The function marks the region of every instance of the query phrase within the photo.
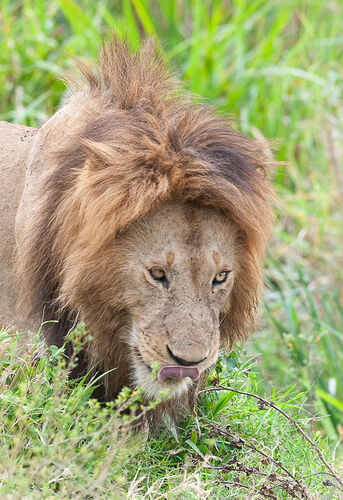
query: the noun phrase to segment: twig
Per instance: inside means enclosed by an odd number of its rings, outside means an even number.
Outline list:
[[[330,475],[334,477],[339,484],[343,487],[343,481],[338,475],[335,471],[328,463],[321,452],[318,446],[314,442],[303,430],[296,421],[274,403],[267,400],[262,397],[252,393],[239,390],[231,387],[227,387],[219,385],[219,386],[212,387],[201,390],[199,393],[203,393],[217,391],[221,390],[234,392],[235,393],[251,397],[257,400],[265,406],[268,406],[274,409],[284,416],[301,434],[305,440],[309,442],[312,447],[316,452],[319,458],[327,469],[330,471]]]
[[[12,390],[17,381],[19,376],[22,375],[23,367],[24,363],[23,362],[19,368],[18,368],[16,373],[13,378],[9,386],[8,387],[9,390]]]
[[[223,484],[226,485],[230,485],[242,488],[249,489],[249,486],[244,485],[239,483],[226,481],[221,481],[220,484],[223,485]]]
[[[283,471],[295,481],[298,481],[294,475],[290,472],[277,460],[266,454],[261,450],[257,448],[254,444],[249,442],[245,439],[241,437],[236,437],[229,429],[225,429],[211,421],[205,420],[209,425],[218,432],[218,431],[223,434],[232,438],[239,442],[236,443],[238,445],[243,444],[250,448],[261,455],[267,460],[272,462],[276,465],[280,467]]]
[[[228,437],[234,440],[234,443],[238,448],[240,444],[244,445],[262,456],[266,460],[273,463],[282,469],[286,475],[288,475],[295,484],[294,484],[293,488],[297,488],[297,493],[300,493],[301,497],[307,499],[309,498],[306,492],[305,486],[289,471],[283,466],[281,462],[264,453],[263,451],[258,448],[251,442],[239,436],[238,439],[228,427],[224,428],[221,425],[211,421],[205,420],[217,434],[220,434]],[[251,473],[256,472],[270,479],[270,475],[262,474],[258,469],[257,471],[253,469],[249,470],[245,467],[241,468],[242,469],[236,468],[227,469],[229,470],[239,472]],[[274,480],[279,480],[280,484],[281,482],[280,487],[286,488],[286,492],[294,494],[296,490],[290,491],[288,482],[282,479],[275,476]],[[223,471],[227,471],[225,465],[221,467]]]

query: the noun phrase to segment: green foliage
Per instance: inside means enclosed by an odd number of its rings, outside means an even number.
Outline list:
[[[309,270],[297,265],[292,269],[292,275],[287,275],[284,268],[274,262],[272,284],[273,290],[267,292],[266,310],[273,338],[265,348],[263,366],[271,375],[274,385],[279,376],[288,384],[297,384],[298,389],[308,392],[310,400],[308,406],[311,412],[330,416],[321,422],[320,427],[324,427],[326,433],[333,442],[339,440],[342,431],[343,417],[343,380],[341,368],[343,364],[343,312],[338,289],[332,287],[332,283],[319,279],[317,284],[312,282],[313,278]],[[264,336],[260,339],[257,334],[254,345],[261,350],[264,343]]]
[[[308,444],[294,429],[290,423],[273,410],[259,406],[254,399],[224,391],[212,392],[200,397],[196,420],[192,417],[185,418],[175,438],[167,429],[145,442],[146,435],[143,431],[133,432],[133,426],[139,418],[157,404],[142,406],[141,391],[123,390],[116,401],[103,405],[89,398],[95,385],[90,375],[77,381],[69,381],[64,350],[53,347],[48,351],[35,339],[24,347],[20,344],[21,338],[3,330],[0,334],[1,353],[0,372],[0,494],[1,498],[71,498],[94,498],[103,495],[110,498],[122,498],[128,495],[140,499],[148,491],[151,498],[160,498],[160,494],[172,498],[185,498],[184,493],[190,498],[237,498],[244,487],[257,494],[265,488],[277,491],[280,498],[287,498],[287,493],[279,481],[285,481],[284,469],[300,478],[309,475],[303,482],[307,492],[327,493],[328,489],[322,481],[325,469]],[[258,392],[258,387],[250,359],[233,352],[228,359],[221,358],[209,382],[229,385],[240,390]],[[306,428],[308,420],[304,413],[299,413],[304,395],[289,393],[272,399],[280,408],[295,416]],[[324,454],[328,456],[329,450],[318,432],[314,438]],[[76,332],[77,344],[85,331],[80,326]],[[224,435],[216,429],[217,424],[230,434]]]
[[[58,78],[69,73],[74,64],[70,55],[89,61],[95,56],[101,37],[115,30],[121,35],[127,34],[134,47],[147,35],[152,36],[187,87],[237,119],[239,128],[253,137],[276,139],[276,152],[266,148],[266,154],[279,162],[288,162],[274,169],[273,178],[281,199],[276,228],[267,258],[265,325],[254,337],[247,350],[256,358],[256,367],[243,366],[238,355],[221,361],[212,377],[226,380],[260,394],[273,392],[275,401],[282,405],[300,405],[304,411],[323,417],[311,420],[310,429],[319,441],[322,433],[332,451],[343,434],[343,354],[342,240],[343,181],[341,161],[343,147],[342,118],[342,39],[343,3],[338,1],[284,0],[169,0],[83,0],[2,0],[0,11],[0,119],[37,126],[55,111],[66,85]],[[68,497],[75,487],[76,497],[102,495],[114,498],[122,495],[160,497],[165,493],[171,498],[216,498],[244,498],[245,484],[233,488],[222,483],[233,479],[233,472],[223,478],[219,469],[205,469],[202,456],[215,455],[218,459],[209,459],[212,466],[230,459],[232,451],[224,439],[213,438],[206,418],[230,423],[235,432],[246,437],[250,433],[272,453],[280,454],[287,465],[306,475],[319,469],[310,451],[273,410],[258,410],[254,401],[230,392],[204,394],[199,410],[200,434],[193,420],[185,423],[178,444],[169,436],[162,440],[149,440],[143,451],[122,443],[112,409],[103,408],[88,399],[93,389],[88,376],[73,386],[65,378],[62,351],[52,350],[49,355],[33,362],[7,338],[0,381],[6,388],[1,399],[0,429],[1,433],[0,463],[2,496],[13,497],[14,487],[19,496]],[[236,451],[248,468],[255,463],[252,452]],[[86,452],[82,455],[77,433],[86,442]],[[313,477],[308,483],[314,492],[316,483]],[[300,401],[291,399],[302,393]],[[222,487],[215,483],[220,475]],[[117,458],[109,463],[107,455]],[[335,452],[342,454],[342,445]],[[278,489],[277,498],[284,498]]]
[[[1,498],[45,498],[57,494],[63,498],[68,497],[73,492],[77,495],[84,497],[86,492],[96,496],[106,484],[116,494],[122,492],[122,484],[126,481],[124,467],[134,454],[138,445],[131,437],[129,449],[123,448],[123,443],[128,441],[125,432],[119,430],[120,417],[113,404],[102,408],[98,402],[89,399],[89,383],[85,380],[71,385],[68,380],[63,351],[52,348],[50,353],[44,353],[36,341],[29,348],[20,346],[14,336],[2,331],[0,340],[2,353],[0,365],[0,383],[1,387],[0,410],[0,473],[1,477],[0,492]],[[111,476],[107,481],[107,474],[110,469]]]

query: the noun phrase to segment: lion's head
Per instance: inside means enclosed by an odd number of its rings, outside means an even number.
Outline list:
[[[129,226],[114,242],[107,263],[109,280],[107,284],[108,302],[115,296],[125,310],[131,321],[125,340],[130,345],[130,360],[132,364],[132,376],[134,383],[145,388],[150,398],[156,396],[163,386],[169,385],[172,394],[180,394],[207,369],[216,362],[220,341],[220,320],[230,306],[230,293],[233,288],[238,265],[236,258],[238,253],[236,236],[237,228],[222,214],[211,207],[198,207],[192,204],[185,205],[179,202],[169,202],[157,208]],[[154,363],[161,367],[156,380],[151,374]],[[115,285],[110,281],[116,276]]]
[[[22,284],[22,294],[33,313],[40,314],[45,309],[45,319],[59,319],[58,324],[45,330],[48,342],[60,345],[76,319],[84,321],[93,338],[83,355],[83,369],[96,365],[100,372],[111,371],[104,379],[105,398],[111,398],[124,385],[140,385],[146,389],[149,398],[154,397],[163,387],[170,386],[172,396],[178,397],[187,392],[217,359],[219,346],[232,345],[238,339],[245,339],[253,328],[261,285],[261,263],[272,220],[271,201],[275,195],[266,178],[262,146],[231,128],[226,118],[217,116],[210,107],[181,92],[149,44],[133,55],[126,43],[115,41],[104,46],[97,74],[81,65],[81,69],[88,83],[73,95],[62,110],[41,129],[40,158],[48,167],[41,177],[36,196],[35,211],[19,249],[18,273]],[[61,122],[65,131],[57,144],[53,134],[57,131],[61,137]],[[160,367],[157,378],[153,377],[153,368],[157,363]]]

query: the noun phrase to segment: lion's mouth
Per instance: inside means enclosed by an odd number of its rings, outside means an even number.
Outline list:
[[[180,380],[189,377],[194,381],[198,380],[200,375],[199,369],[197,367],[193,366],[168,365],[162,367],[158,372],[157,381],[162,382],[167,379],[171,379]]]
[[[157,374],[157,378],[158,382],[163,382],[168,379],[181,380],[187,377],[191,378],[194,382],[198,380],[200,376],[200,372],[198,367],[192,366],[170,365],[166,365],[158,370]],[[135,348],[136,359],[137,359],[152,373],[152,367],[145,363],[141,354],[138,348]]]

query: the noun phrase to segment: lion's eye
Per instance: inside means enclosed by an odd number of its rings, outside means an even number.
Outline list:
[[[219,273],[218,273],[215,277],[212,283],[214,285],[218,285],[223,284],[227,280],[229,273],[228,271],[223,271]]]
[[[162,282],[166,280],[166,275],[163,269],[154,268],[149,271],[154,280],[158,281],[162,281]]]

